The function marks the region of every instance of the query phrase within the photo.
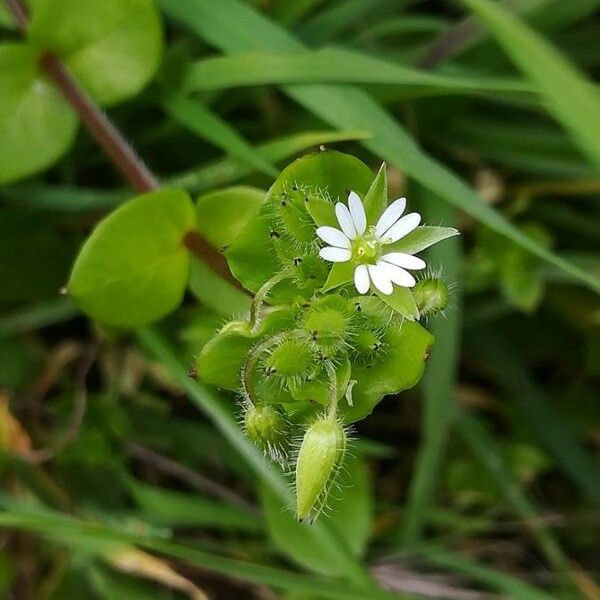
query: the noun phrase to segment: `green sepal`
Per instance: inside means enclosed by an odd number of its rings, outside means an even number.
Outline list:
[[[314,196],[307,201],[306,206],[307,211],[317,226],[330,226],[338,228],[340,227],[335,214],[335,203],[325,199]]]
[[[396,242],[385,246],[385,253],[394,252],[402,252],[410,254],[415,254],[443,240],[461,234],[457,229],[448,227],[424,226],[420,226]]]
[[[355,266],[350,262],[344,262],[342,263],[334,263],[330,271],[327,279],[323,287],[323,291],[326,292],[334,289],[338,287],[352,282],[353,280]]]
[[[392,294],[386,295],[376,291],[376,295],[384,302],[391,307],[399,314],[405,318],[411,320],[418,320],[420,315],[412,293],[410,289],[398,286],[394,286]]]
[[[377,221],[384,211],[388,203],[387,196],[387,181],[386,164],[383,162],[368,191],[363,200],[363,204],[365,209],[368,225],[375,225]]]
[[[382,399],[385,395],[392,394],[414,387],[419,381],[424,373],[425,361],[434,342],[434,336],[416,322],[404,321],[400,324],[393,324],[387,328],[383,336],[385,346],[377,360],[370,364],[353,364],[351,378],[358,381],[352,390],[352,406],[346,403],[340,403],[340,410],[346,423],[354,422],[365,418]]]

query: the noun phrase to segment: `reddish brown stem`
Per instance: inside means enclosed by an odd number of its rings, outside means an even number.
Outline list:
[[[229,281],[241,289],[240,284],[232,275],[226,260],[222,254],[217,251],[195,230],[188,230],[183,238],[183,243],[190,253],[200,258],[206,263],[219,275],[223,278]]]
[[[159,184],[157,180],[123,137],[102,111],[78,85],[63,64],[54,56],[50,54],[44,54],[40,60],[42,67],[55,84],[59,88],[86,126],[89,132],[101,146],[110,159],[136,191],[143,192],[159,189]]]
[[[47,53],[42,55],[40,61],[42,68],[72,106],[91,134],[132,187],[139,192],[146,192],[158,189],[160,185],[156,178],[104,113],[79,86],[63,63],[54,55]],[[183,242],[190,252],[198,258],[206,262],[221,276],[230,281],[234,281],[224,257],[197,232],[191,230],[185,236]],[[29,21],[27,9],[21,0],[5,0],[6,5],[20,30],[25,34]]]

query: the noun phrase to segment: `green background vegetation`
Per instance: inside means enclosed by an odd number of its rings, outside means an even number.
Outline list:
[[[236,0],[34,0],[26,33],[17,30],[5,5],[0,5],[0,386],[0,596],[19,600],[99,598],[285,598],[291,600],[416,597],[549,599],[597,598],[600,561],[600,93],[594,81],[600,66],[598,0],[464,0],[455,3],[412,0],[308,0],[255,2]],[[226,319],[247,309],[248,299],[195,258],[184,304],[158,324],[121,334],[90,322],[69,298],[59,295],[81,244],[99,219],[134,194],[40,65],[43,51],[58,56],[80,86],[100,105],[164,185],[185,189],[197,203],[198,228],[213,245],[237,233],[225,210],[210,217],[224,226],[203,229],[202,215],[215,203],[206,194],[220,193],[232,216],[240,214],[233,197],[247,201],[251,213],[282,167],[299,155],[323,145],[356,155],[375,171],[386,160],[391,199],[404,194],[429,224],[459,227],[463,234],[428,250],[428,263],[443,265],[446,279],[455,284],[450,311],[427,324],[438,339],[419,387],[388,398],[358,428],[359,438],[327,517],[310,527],[296,523],[284,506],[290,494],[287,480],[269,466],[238,429],[235,397],[198,383],[187,374],[200,348]],[[163,296],[149,293],[143,309],[157,313],[177,300],[187,258],[174,251],[180,268],[159,274]],[[160,218],[141,234],[148,245],[163,231]],[[196,216],[182,208],[178,223],[191,223]],[[126,322],[133,307],[124,303],[119,309]],[[167,235],[160,249],[173,250]]]

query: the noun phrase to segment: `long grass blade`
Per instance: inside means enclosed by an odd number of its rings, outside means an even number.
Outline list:
[[[516,64],[539,89],[546,101],[548,109],[563,126],[571,132],[574,141],[591,162],[600,165],[600,91],[559,51],[517,17],[495,2],[488,0],[462,0],[488,27],[492,34]]]

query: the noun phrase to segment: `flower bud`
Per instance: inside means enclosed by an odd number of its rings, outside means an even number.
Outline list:
[[[369,360],[374,358],[383,351],[383,344],[381,335],[369,329],[360,330],[353,340],[353,346],[358,358]]]
[[[306,432],[303,439],[298,453],[296,467],[296,491],[297,517],[299,521],[309,518],[313,522],[323,507],[331,484],[342,462],[347,444],[347,436],[343,427],[335,418],[327,416],[319,419],[312,424]]]
[[[276,375],[284,378],[288,377],[301,378],[309,373],[314,366],[314,358],[311,350],[308,344],[302,340],[288,339],[276,346],[265,360],[265,370],[268,375]]]
[[[303,321],[303,327],[316,345],[326,354],[331,355],[344,347],[350,324],[348,303],[338,296],[326,296],[316,301],[307,312]]]
[[[436,315],[447,308],[449,301],[449,290],[447,285],[440,278],[434,277],[428,277],[419,281],[412,289],[413,295],[421,316],[427,317]]]
[[[249,404],[245,409],[243,417],[245,429],[248,436],[257,446],[270,455],[272,459],[278,462],[282,462],[285,453],[284,451],[287,439],[288,429],[288,424],[281,414],[271,406],[265,406]]]

